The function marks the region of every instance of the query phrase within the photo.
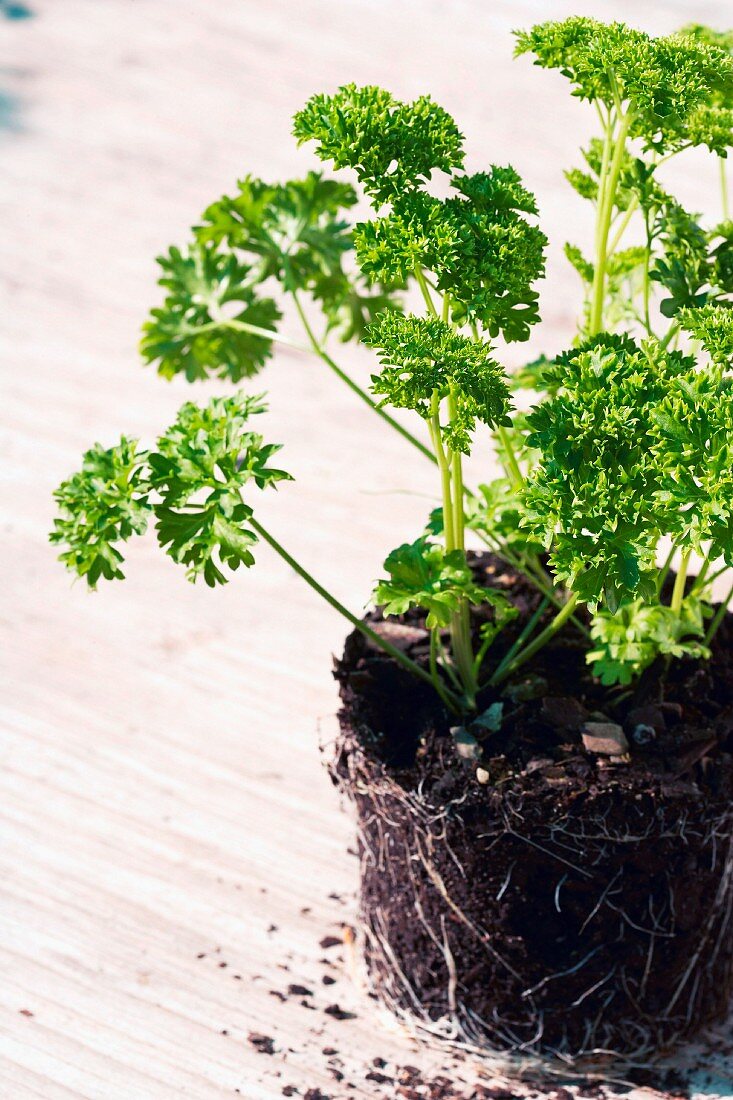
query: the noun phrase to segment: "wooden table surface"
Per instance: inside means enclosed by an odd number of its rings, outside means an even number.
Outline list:
[[[344,624],[264,547],[255,570],[216,592],[193,586],[148,538],[130,550],[128,580],[89,595],[57,565],[46,538],[52,517],[51,491],[93,440],[112,442],[123,431],[150,440],[184,399],[225,388],[165,383],[139,364],[135,346],[145,309],[157,300],[153,257],[171,242],[182,242],[201,209],[247,171],[278,180],[315,164],[290,138],[290,117],[311,93],[349,81],[382,83],[405,98],[427,91],[454,113],[465,132],[471,168],[512,160],[537,194],[552,247],[542,332],[508,359],[555,348],[570,334],[579,288],[560,256],[564,239],[588,237],[588,218],[562,178],[591,122],[590,111],[569,97],[562,78],[512,59],[511,28],[576,12],[635,20],[652,31],[668,31],[692,18],[725,25],[724,0],[579,3],[493,0],[29,0],[32,18],[0,21],[0,191],[3,202],[2,441],[0,835],[0,1096],[13,1100],[152,1100],[174,1097],[275,1099],[287,1084],[332,1096],[393,1097],[393,1087],[367,1077],[375,1057],[438,1071],[446,1056],[416,1047],[353,985],[344,952],[318,946],[352,919],[356,864],[347,851],[353,831],[322,766],[317,744],[332,735],[337,697],[329,665],[344,636]],[[386,551],[418,531],[435,492],[432,471],[314,360],[282,351],[261,380],[272,396],[266,434],[286,444],[284,460],[298,479],[262,503],[262,517],[289,548],[355,610],[361,609]],[[677,191],[698,206],[714,200],[713,180],[692,156],[677,168]],[[364,382],[369,358],[349,348],[339,356]],[[273,1037],[275,1055],[261,1053],[247,1040],[251,1030]],[[491,1077],[491,1067],[475,1063],[453,1072]],[[356,1016],[340,1021],[323,1011],[335,1002]],[[290,983],[306,985],[313,996],[287,995]],[[345,1064],[346,1080],[335,1081],[336,1056]]]

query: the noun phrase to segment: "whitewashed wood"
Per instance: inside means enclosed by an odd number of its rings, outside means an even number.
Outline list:
[[[328,669],[344,635],[344,625],[264,548],[256,570],[217,592],[192,587],[148,540],[129,553],[129,580],[90,597],[58,568],[45,538],[52,518],[51,491],[93,439],[112,441],[122,429],[149,439],[191,392],[183,383],[165,384],[136,363],[140,319],[155,297],[153,255],[180,240],[203,206],[247,170],[277,179],[314,163],[290,138],[290,116],[311,92],[349,80],[381,82],[405,97],[428,91],[455,114],[466,134],[470,167],[511,160],[537,192],[552,246],[544,325],[529,351],[556,348],[570,330],[578,289],[559,256],[566,234],[581,240],[589,225],[561,177],[590,121],[588,110],[568,98],[562,79],[511,59],[511,27],[575,12],[633,19],[658,32],[691,18],[725,23],[725,3],[590,4],[416,0],[218,0],[32,0],[34,20],[0,24],[1,87],[16,99],[17,130],[2,134],[2,481],[2,737],[0,741],[0,1097],[52,1100],[144,1100],[171,1096],[274,1098],[286,1082],[341,1095],[325,1071],[324,1044],[340,1048],[363,1096],[388,1095],[363,1080],[366,1063],[376,1055],[438,1067],[443,1061],[390,1029],[346,978],[316,996],[321,1010],[332,998],[359,1015],[344,1024],[273,998],[268,990],[320,980],[318,939],[350,918],[356,865],[346,853],[352,831],[321,766],[316,743],[332,731],[336,694]],[[419,528],[434,488],[431,471],[315,362],[284,351],[262,379],[273,399],[267,435],[286,444],[285,458],[298,480],[262,502],[261,514],[286,545],[358,611],[387,549]],[[690,157],[676,175],[681,195],[704,204],[707,178]],[[296,1050],[285,1060],[256,1054],[244,1040],[253,1028]],[[368,358],[348,350],[342,359],[366,380]]]

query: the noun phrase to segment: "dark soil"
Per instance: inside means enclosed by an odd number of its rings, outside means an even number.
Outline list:
[[[429,1021],[449,1020],[462,1037],[506,1049],[578,1054],[605,1050],[640,1056],[672,1045],[727,1009],[733,959],[729,921],[733,904],[732,798],[733,792],[733,616],[729,615],[718,634],[711,662],[683,661],[651,668],[633,690],[604,688],[591,677],[580,633],[569,627],[503,690],[504,715],[501,730],[483,740],[482,784],[475,763],[458,756],[450,728],[457,720],[445,712],[434,692],[354,632],[336,669],[342,695],[342,733],[332,775],[356,803],[360,829],[361,915],[367,933],[366,958],[378,994],[393,1007]],[[503,589],[521,613],[491,653],[498,661],[537,604],[537,593],[494,555],[476,555],[472,566],[487,585]],[[368,620],[417,661],[427,664],[428,638],[418,614],[383,623],[377,611]],[[580,730],[586,721],[617,722],[629,738],[630,754],[610,758],[585,751]],[[479,703],[486,707],[500,696],[488,691]],[[475,614],[476,630],[490,610]]]

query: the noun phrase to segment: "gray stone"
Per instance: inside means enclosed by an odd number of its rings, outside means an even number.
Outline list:
[[[614,756],[626,754],[629,749],[628,741],[621,726],[615,723],[607,722],[586,722],[582,729],[583,744],[587,751],[606,756]]]

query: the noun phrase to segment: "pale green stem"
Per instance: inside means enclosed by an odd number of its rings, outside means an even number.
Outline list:
[[[456,515],[463,512],[463,495],[458,496],[458,486],[453,486],[452,453],[444,448],[440,423],[440,398],[437,390],[432,394],[430,424],[431,436],[441,475],[441,484],[444,534],[447,551],[463,550],[463,520]],[[453,653],[469,706],[473,706],[476,686],[473,671],[473,655],[470,636],[470,623],[468,606],[464,605],[451,616],[450,628]]]
[[[711,554],[714,552],[712,543],[709,550],[705,556],[698,572],[693,581],[692,588],[693,591],[699,590],[707,583],[706,580],[711,564]]]
[[[726,597],[721,603],[715,615],[712,619],[704,640],[706,646],[710,646],[724,618],[733,597],[733,585]]]
[[[621,120],[613,149],[613,155],[610,165],[601,180],[602,185],[599,194],[599,204],[597,230],[597,249],[589,324],[589,335],[594,335],[602,330],[606,279],[606,266],[608,255],[608,240],[617,186],[628,134],[632,119],[632,113],[628,112]]]
[[[438,318],[438,313],[434,303],[422,269],[419,266],[415,268],[415,277],[419,286],[428,310],[433,318]]]
[[[191,326],[185,329],[186,335],[194,336],[200,333],[217,329],[228,328],[232,330],[246,332],[250,334],[309,354],[312,349],[307,346],[282,335],[275,331],[235,319],[231,319],[222,317],[198,326]]]
[[[388,424],[426,457],[435,462],[435,457],[428,447],[419,440],[408,430],[391,417],[385,410],[344,371],[333,360],[318,341],[308,320],[297,293],[293,290],[292,296],[305,331],[308,337],[313,352],[364,402]]]
[[[567,602],[545,629],[528,645],[504,668],[499,676],[497,672],[492,676],[490,683],[495,686],[502,682],[520,668],[538,652],[553,638],[572,615],[578,601],[577,595],[572,593]]]
[[[728,571],[730,567],[726,563],[710,575],[706,575],[704,579],[704,587],[708,588],[721,576]],[[699,575],[695,579],[695,589],[698,589],[699,579]]]
[[[432,628],[430,631],[430,642],[429,659],[431,678],[436,691],[441,699],[448,709],[454,710],[455,707],[449,696],[448,691],[443,683],[437,662],[438,628]]]
[[[501,425],[497,425],[496,429],[505,453],[507,466],[507,473],[512,486],[515,490],[521,489],[524,485],[525,480],[518,462],[509,436],[505,427]]]
[[[691,551],[683,552],[675,581],[670,607],[672,611],[679,615],[681,609],[684,596]]]
[[[673,321],[664,337],[659,343],[660,350],[666,350],[673,339],[678,333],[680,329],[680,321]]]
[[[672,561],[677,548],[676,544],[673,542],[668,554],[658,575],[657,588],[658,595],[661,592],[671,567]]]
[[[634,196],[629,205],[608,248],[608,257],[614,254],[632,217],[638,206],[638,199]]]
[[[489,683],[493,684],[496,678],[501,677],[505,669],[511,662],[515,655],[521,648],[525,641],[530,637],[541,617],[548,605],[548,600],[546,596],[541,602],[497,667]]]
[[[450,465],[443,446],[439,414],[440,404],[439,396],[437,390],[432,393],[431,404],[431,415],[429,425],[437,463],[440,471],[443,512],[443,524],[447,551],[456,550],[455,535],[455,527],[451,487],[451,474]]]

